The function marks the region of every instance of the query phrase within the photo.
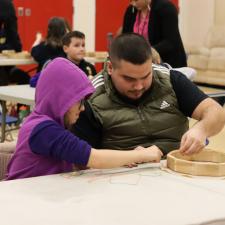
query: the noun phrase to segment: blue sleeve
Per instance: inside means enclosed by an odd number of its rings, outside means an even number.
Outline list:
[[[30,83],[30,87],[36,87],[38,80],[40,76],[41,72],[37,72],[32,78],[31,76],[29,83]]]
[[[87,165],[90,155],[91,150],[91,146],[86,142],[73,135],[72,133],[60,126],[56,122],[48,120],[37,125],[33,130],[29,138],[29,145],[33,153],[39,154],[48,157],[52,157],[56,159],[63,160],[68,161],[66,162],[82,165]]]

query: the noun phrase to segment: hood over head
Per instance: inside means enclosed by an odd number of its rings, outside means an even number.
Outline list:
[[[49,63],[46,68],[42,71],[36,87],[35,100],[35,107],[34,112],[40,115],[46,115],[63,126],[64,128],[64,116],[71,106],[83,99],[92,94],[95,90],[90,81],[87,77],[85,73],[81,70],[74,64],[68,60],[63,58],[56,58]]]

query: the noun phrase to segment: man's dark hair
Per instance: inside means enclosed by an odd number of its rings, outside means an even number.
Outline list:
[[[65,35],[62,40],[62,44],[67,46],[71,43],[71,39],[74,38],[85,39],[85,34],[79,31],[73,31],[71,32],[70,32],[66,34]]]
[[[113,40],[111,44],[109,53],[109,57],[114,67],[120,60],[124,60],[133,64],[140,65],[144,63],[149,59],[152,57],[151,48],[151,47],[147,40],[142,36],[138,34],[132,33],[125,33],[127,34],[122,34],[117,37]]]

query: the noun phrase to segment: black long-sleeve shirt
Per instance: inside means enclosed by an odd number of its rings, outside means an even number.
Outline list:
[[[66,57],[66,55],[64,52],[62,47],[53,47],[49,45],[48,46],[45,42],[41,42],[41,43],[35,46],[31,49],[31,54],[34,59],[38,62],[38,67],[37,71],[40,71],[47,60],[51,60],[57,57]]]

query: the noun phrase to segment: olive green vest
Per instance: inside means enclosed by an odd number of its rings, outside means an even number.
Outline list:
[[[138,107],[124,102],[116,94],[110,78],[106,72],[104,76],[100,75],[95,78],[96,91],[91,97],[89,101],[95,115],[100,121],[103,127],[101,148],[109,149],[132,149],[139,145],[146,147],[148,146],[155,145],[159,147],[165,154],[174,149],[178,149],[182,135],[188,130],[188,119],[179,111],[177,99],[170,80],[169,71],[165,72],[158,70],[153,70],[153,83],[148,95],[140,103]],[[98,82],[96,82],[98,78],[100,78]]]

